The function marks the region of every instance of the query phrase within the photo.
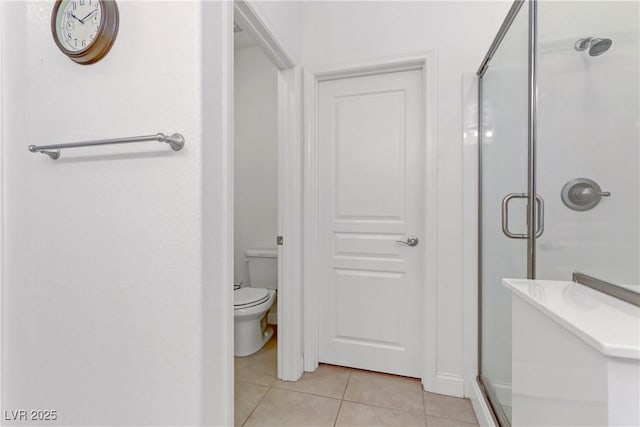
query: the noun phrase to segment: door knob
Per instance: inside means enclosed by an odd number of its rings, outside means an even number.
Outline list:
[[[409,246],[414,247],[418,245],[419,241],[419,240],[417,237],[413,236],[409,236],[406,241],[401,240],[397,240],[396,243],[400,243]]]

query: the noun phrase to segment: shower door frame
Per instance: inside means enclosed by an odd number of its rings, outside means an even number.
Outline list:
[[[483,379],[482,368],[482,263],[483,256],[482,245],[482,139],[483,132],[482,127],[482,99],[483,77],[490,65],[491,59],[497,51],[516,17],[524,5],[528,1],[528,113],[527,150],[528,154],[527,169],[527,215],[528,219],[526,239],[527,243],[527,279],[535,279],[536,273],[536,226],[538,222],[536,183],[536,126],[538,101],[537,96],[537,0],[519,0],[515,0],[476,73],[478,77],[478,210],[478,242],[478,261],[477,268],[478,292],[477,323],[478,349],[477,358],[478,374],[476,380],[483,397],[489,408],[494,422],[502,427],[511,426],[489,382]]]
[[[2,289],[4,289],[4,284],[3,280],[4,274],[5,246],[5,241],[3,233],[4,225],[4,197],[5,193],[4,188],[4,155],[5,151],[4,140],[4,106],[3,99],[4,79],[3,72],[4,68],[3,59],[4,55],[2,42],[0,44],[0,156],[3,160],[0,160],[0,331],[4,330],[2,320],[4,317],[2,311],[3,304],[2,297]],[[5,7],[4,2],[0,2],[0,24],[4,23],[5,15]],[[4,352],[2,345],[2,338],[0,335],[0,376],[2,372],[3,364],[2,355]],[[0,39],[3,39],[4,34],[3,25],[0,25]],[[2,389],[5,387],[0,387],[0,402],[3,402],[3,396]]]

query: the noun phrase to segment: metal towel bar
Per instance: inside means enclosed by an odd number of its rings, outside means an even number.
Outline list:
[[[175,133],[170,136],[161,133],[153,135],[109,139],[81,142],[60,144],[46,145],[41,146],[31,145],[28,148],[30,152],[46,154],[53,160],[60,158],[60,149],[95,146],[132,143],[153,141],[167,143],[175,151],[179,151],[184,147],[185,139],[181,134]]]

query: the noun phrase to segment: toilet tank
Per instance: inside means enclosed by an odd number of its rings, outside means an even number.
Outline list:
[[[250,287],[259,288],[277,289],[277,249],[249,249],[245,251],[245,256],[248,263]]]

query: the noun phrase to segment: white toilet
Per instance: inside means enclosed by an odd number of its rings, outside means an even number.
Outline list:
[[[234,291],[234,327],[235,345],[234,352],[235,356],[248,356],[260,350],[274,334],[273,328],[267,326],[267,313],[272,306],[276,298],[277,280],[277,249],[248,249],[245,254],[248,265],[250,286],[242,287]]]

